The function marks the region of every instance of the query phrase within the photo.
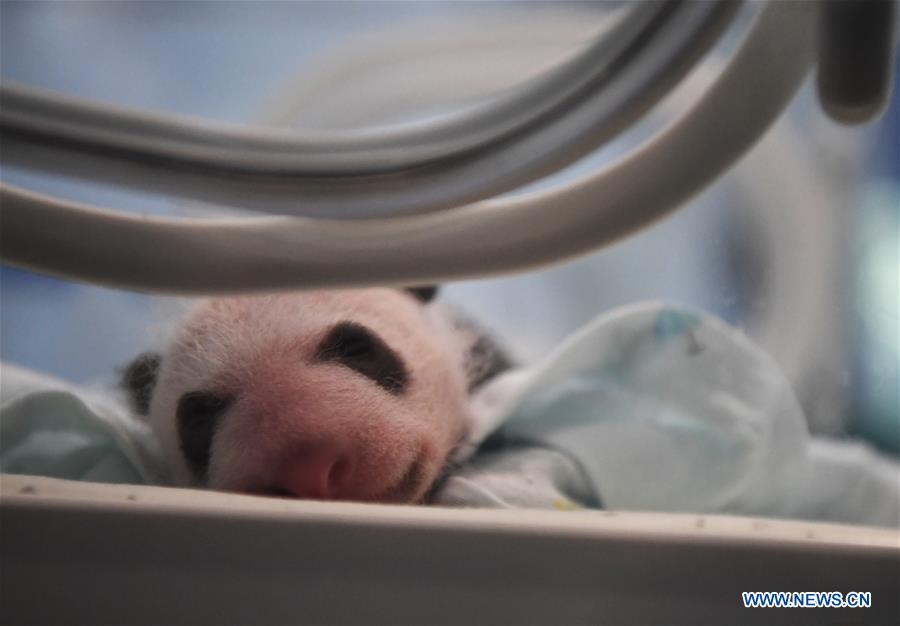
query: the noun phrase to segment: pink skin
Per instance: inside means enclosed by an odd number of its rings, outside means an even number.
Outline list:
[[[199,484],[182,455],[176,420],[177,401],[187,392],[206,391],[234,398],[220,418],[211,444],[207,483],[213,489],[325,499],[389,502],[420,502],[441,472],[454,445],[464,436],[470,423],[462,348],[439,313],[403,292],[390,289],[366,289],[215,299],[201,302],[191,311],[165,354],[150,409],[150,422],[167,453],[177,483],[189,485]],[[380,337],[402,360],[410,377],[404,392],[394,395],[352,369],[315,358],[323,338],[336,323],[348,321],[362,324]]]

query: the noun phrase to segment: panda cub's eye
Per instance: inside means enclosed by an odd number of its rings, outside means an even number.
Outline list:
[[[399,394],[405,390],[409,377],[402,360],[382,339],[365,326],[352,322],[341,322],[331,328],[319,346],[317,357],[319,361],[336,363],[346,367],[368,378],[390,393]]]
[[[199,477],[205,475],[209,464],[212,441],[220,417],[232,403],[232,398],[204,391],[196,391],[183,394],[179,400],[176,412],[178,434],[182,451],[193,472]]]

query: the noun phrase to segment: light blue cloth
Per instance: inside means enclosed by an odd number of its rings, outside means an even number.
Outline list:
[[[166,484],[166,473],[155,441],[146,425],[131,416],[128,410],[111,394],[78,386],[7,363],[0,364],[0,471],[5,473],[38,475],[96,482],[142,484]]]
[[[435,498],[442,504],[574,508],[581,506],[636,510],[733,513],[900,526],[900,464],[857,442],[814,439],[807,433],[806,420],[787,380],[773,361],[740,332],[713,317],[657,303],[643,303],[605,314],[566,340],[555,352],[533,366],[508,373],[488,385],[474,400],[479,423],[475,444],[492,434],[499,442],[480,451],[446,482]]]
[[[651,303],[627,307],[602,316],[566,340],[556,351],[532,366],[508,372],[485,387],[472,401],[477,420],[471,446],[461,464],[437,490],[434,502],[457,506],[591,508],[748,514],[894,526],[900,526],[900,464],[857,442],[821,440],[809,436],[801,409],[777,365],[742,334],[715,318],[661,304]],[[0,470],[7,472],[104,482],[166,484],[166,471],[149,429],[109,393],[77,387],[4,363],[0,369]]]

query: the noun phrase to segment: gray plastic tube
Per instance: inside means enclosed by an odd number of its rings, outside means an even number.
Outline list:
[[[878,115],[885,107],[891,91],[894,58],[895,54],[896,0],[823,0],[820,25],[818,84],[820,99],[826,112],[837,121],[852,124],[869,121]]]
[[[0,252],[6,262],[46,273],[125,288],[172,293],[211,293],[298,288],[346,287],[364,284],[418,284],[519,271],[585,254],[640,229],[665,216],[720,175],[751,147],[781,113],[807,74],[814,51],[816,5],[802,2],[768,2],[741,46],[719,78],[695,106],[661,134],[610,167],[571,184],[531,194],[474,204],[451,211],[415,217],[346,222],[303,218],[262,218],[219,220],[176,220],[127,216],[55,200],[3,186],[1,198]]]
[[[347,133],[298,134],[289,130],[230,127],[118,108],[12,86],[0,87],[0,158],[4,163],[216,204],[273,213],[345,219],[420,214],[448,209],[510,191],[562,168],[595,149],[626,128],[671,90],[725,29],[739,4],[735,1],[647,0],[629,7],[613,28],[598,35],[584,51],[517,87],[454,116],[431,123]]]

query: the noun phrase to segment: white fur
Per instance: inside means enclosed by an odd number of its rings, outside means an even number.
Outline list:
[[[451,324],[435,306],[424,307],[404,292],[388,289],[355,290],[299,293],[204,300],[190,311],[165,353],[150,408],[150,421],[167,455],[177,482],[188,485],[197,483],[181,452],[175,414],[179,399],[189,391],[211,391],[236,398],[222,417],[213,439],[207,484],[216,489],[250,491],[264,489],[285,459],[317,445],[346,446],[353,458],[358,478],[347,499],[379,500],[405,473],[420,454],[424,456],[422,486],[410,496],[419,500],[442,469],[450,450],[471,424],[462,346]],[[368,327],[402,358],[411,378],[403,394],[392,394],[346,367],[315,360],[316,350],[328,330],[341,321],[352,321]]]

